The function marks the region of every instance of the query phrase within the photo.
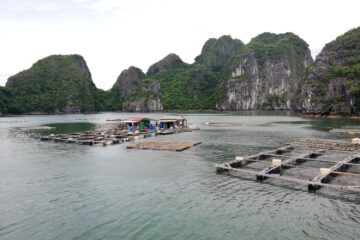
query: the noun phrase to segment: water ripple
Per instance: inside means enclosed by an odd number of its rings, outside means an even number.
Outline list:
[[[108,148],[38,142],[36,138],[18,131],[19,127],[40,125],[55,122],[77,121],[77,119],[95,119],[99,124],[109,118],[124,118],[129,115],[123,113],[107,113],[96,115],[81,115],[26,117],[2,120],[0,127],[0,239],[12,239],[149,239],[273,239],[360,239],[360,230],[357,226],[360,222],[359,196],[355,196],[323,189],[316,194],[308,193],[303,187],[271,181],[260,183],[251,178],[239,178],[224,174],[215,174],[214,164],[232,159],[237,155],[251,154],[278,146],[303,136],[326,137],[328,133],[310,127],[311,121],[303,123],[301,118],[288,116],[246,116],[209,114],[203,116],[193,115],[189,116],[189,121],[199,125],[204,122],[233,122],[241,125],[232,129],[204,127],[202,131],[169,136],[165,138],[199,140],[204,143],[185,152],[127,151],[124,145],[113,146]],[[149,114],[155,118],[159,116]]]

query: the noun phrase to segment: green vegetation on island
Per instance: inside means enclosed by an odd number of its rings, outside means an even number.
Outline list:
[[[177,54],[170,54],[158,62],[150,66],[146,73],[135,67],[131,67],[121,72],[113,87],[108,91],[97,89],[92,80],[91,74],[82,55],[53,55],[40,60],[31,67],[9,78],[5,87],[0,87],[0,114],[43,113],[65,113],[111,111],[151,111],[174,110],[239,110],[262,109],[290,109],[318,113],[331,108],[337,113],[347,113],[352,114],[360,112],[360,27],[349,31],[326,45],[314,62],[311,57],[308,44],[294,33],[277,34],[263,33],[255,37],[246,45],[239,40],[226,36],[209,39],[204,45],[199,56],[195,57],[195,62],[191,64],[184,63]]]
[[[102,108],[96,100],[100,101],[103,97],[92,81],[91,75],[84,59],[79,55],[53,55],[38,61],[29,69],[21,72],[9,78],[6,85],[7,89],[10,89],[13,95],[12,101],[16,104],[13,112],[17,113],[38,112],[85,112],[96,111]]]
[[[335,113],[342,114],[352,114],[360,112],[360,28],[356,28],[351,30],[340,36],[333,41],[325,45],[325,46],[317,57],[315,64],[309,67],[308,71],[308,77],[305,84],[305,91],[302,97],[310,99],[311,111],[318,112],[322,111],[324,109],[332,108]]]

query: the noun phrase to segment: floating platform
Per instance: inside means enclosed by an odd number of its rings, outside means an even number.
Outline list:
[[[354,144],[350,142],[325,139],[302,139],[298,141],[276,149],[247,156],[239,156],[232,160],[215,166],[218,172],[228,172],[240,177],[245,175],[250,176],[254,176],[257,181],[264,181],[268,179],[276,179],[285,182],[303,185],[307,186],[308,191],[316,191],[322,187],[327,187],[332,189],[343,190],[360,193],[360,155],[359,144]]]
[[[152,137],[158,135],[165,135],[178,133],[185,132],[191,132],[199,129],[187,127],[189,128],[168,129],[161,131],[156,131],[138,132],[140,131],[132,132],[128,132],[127,129],[110,129],[99,131],[86,131],[82,133],[58,134],[57,135],[51,134],[47,136],[41,136],[39,141],[50,141],[66,143],[75,143],[83,145],[87,145],[91,146],[97,144],[101,144],[104,146],[112,145],[139,139],[144,138]]]
[[[345,133],[349,135],[353,135],[360,134],[360,130],[358,129],[353,129],[339,128],[335,128],[333,129],[328,132],[335,133]]]
[[[158,150],[181,151],[191,148],[200,144],[202,143],[200,142],[186,141],[142,141],[144,142],[140,142],[127,146],[128,149],[139,149]]]
[[[104,146],[116,144],[133,140],[136,136],[138,139],[138,136],[129,135],[126,130],[105,130],[103,131],[87,131],[83,133],[59,134],[55,135],[53,134],[46,136],[41,136],[39,141],[50,141],[66,143],[75,143],[83,145],[87,145],[91,146],[97,144],[103,144]],[[143,134],[140,136],[145,137],[145,135]]]
[[[204,124],[209,126],[216,127],[225,127],[223,128],[230,127],[234,127],[241,126],[241,124],[237,123],[230,123],[214,122],[205,122]]]
[[[55,129],[55,127],[47,126],[37,126],[33,127],[29,127],[21,128],[22,131],[29,132],[34,132],[47,131]]]
[[[360,150],[360,144],[353,144],[352,142],[340,140],[326,139],[306,138],[302,139],[298,141],[291,143],[291,145],[296,146],[314,148],[323,149],[336,150],[349,151],[353,151]]]

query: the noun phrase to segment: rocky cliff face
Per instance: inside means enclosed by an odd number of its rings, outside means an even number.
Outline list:
[[[157,82],[153,82],[148,86],[144,86],[140,87],[139,91],[137,91],[140,95],[140,97],[135,95],[133,97],[130,101],[125,102],[124,107],[123,107],[125,111],[136,112],[145,112],[162,111],[163,109],[161,90],[160,84]]]
[[[117,79],[117,80],[113,86],[112,89],[116,94],[119,100],[121,100],[125,99],[135,86],[137,86],[139,83],[145,76],[141,69],[132,66],[127,69],[121,72],[121,73]]]
[[[304,71],[313,61],[307,44],[297,36],[291,33],[279,34],[264,33],[254,38],[246,47],[241,50],[230,65],[228,73],[229,77],[226,83],[225,98],[222,102],[217,105],[217,108],[223,110],[240,110],[263,109],[292,109],[297,102],[296,96],[300,90],[300,83],[304,80],[305,76]]]
[[[214,109],[216,99],[217,87],[219,83],[220,75],[231,58],[244,44],[239,40],[233,39],[229,36],[224,36],[217,39],[211,39],[206,42],[200,54],[195,60],[195,64],[186,64],[175,54],[170,54],[158,62],[150,66],[145,78],[139,82],[138,87],[131,91],[131,95],[127,100],[125,108],[132,111],[158,111],[164,108],[172,110],[209,109]],[[137,96],[143,96],[139,100]]]
[[[307,78],[304,82],[299,103],[297,107],[300,110],[312,113],[317,113],[332,112],[338,114],[350,115],[359,112],[360,108],[360,27],[349,31],[335,40],[327,44],[316,58],[316,63],[309,67]]]
[[[213,38],[207,40],[203,47],[200,55],[196,57],[195,62],[196,65],[201,65],[206,68],[208,68],[212,71],[218,73],[222,71],[225,66],[234,54],[236,54],[238,50],[244,46],[243,42],[240,40],[231,38],[231,36],[225,35],[217,39]]]
[[[240,40],[231,38],[230,36],[225,35],[217,39],[211,38],[205,43],[201,51],[201,54],[195,58],[195,62],[191,67],[191,75],[186,84],[187,86],[187,95],[191,97],[191,101],[194,102],[193,107],[195,109],[214,109],[219,97],[222,96],[223,89],[222,86],[222,80],[223,74],[227,66],[238,51],[244,47],[244,44]]]
[[[181,67],[185,64],[177,54],[171,53],[164,58],[158,62],[150,66],[148,70],[147,75],[153,75],[151,74],[159,73],[167,71]]]
[[[95,96],[97,90],[91,78],[91,74],[83,57],[79,55],[53,55],[38,61],[29,69],[21,72],[9,78],[5,86],[11,90],[16,97],[19,112],[72,112],[95,111]]]
[[[135,67],[131,67],[128,69],[123,71],[118,78],[112,89],[116,94],[118,100],[122,102],[121,109],[125,111],[138,112],[145,111],[143,112],[159,111],[163,110],[162,88],[159,80],[159,76],[166,74],[179,68],[188,66],[182,61],[178,55],[171,53],[156,63],[150,66],[146,74],[146,75],[139,69]]]

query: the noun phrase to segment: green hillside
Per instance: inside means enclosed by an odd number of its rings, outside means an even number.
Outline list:
[[[18,111],[22,113],[29,112],[83,112],[96,111],[98,107],[95,100],[97,89],[92,81],[90,72],[83,57],[79,55],[53,55],[38,61],[29,69],[21,72],[9,78],[7,82],[6,87],[11,90],[14,96],[13,100],[17,103]]]

